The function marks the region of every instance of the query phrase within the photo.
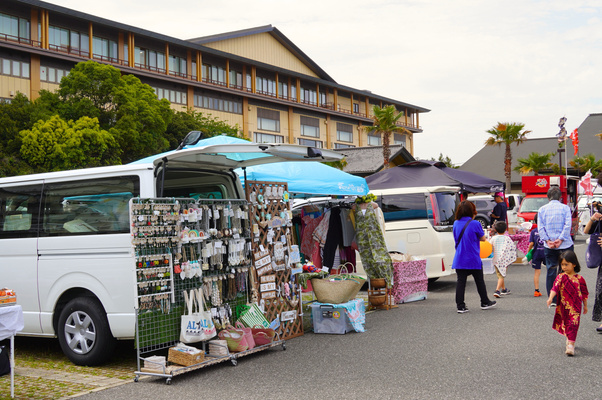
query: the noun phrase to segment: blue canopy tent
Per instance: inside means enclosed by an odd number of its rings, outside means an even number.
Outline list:
[[[247,180],[284,182],[288,182],[288,192],[297,197],[328,196],[344,196],[354,195],[361,196],[368,193],[368,186],[364,178],[352,175],[319,162],[301,162],[289,161],[246,167]],[[206,139],[200,140],[197,144],[183,147],[185,149],[214,145],[250,143],[246,140],[228,136],[216,136]],[[151,163],[156,159],[175,151],[170,151],[161,154],[150,156],[133,163]],[[243,187],[245,172],[239,168],[234,171],[239,175]],[[249,154],[239,154],[242,158],[250,156]]]

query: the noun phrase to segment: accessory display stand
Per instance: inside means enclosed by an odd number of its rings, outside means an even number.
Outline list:
[[[212,200],[181,198],[135,198],[130,201],[131,231],[136,260],[133,269],[136,281],[136,334],[137,366],[134,381],[138,381],[141,374],[166,378],[166,383],[170,385],[172,377],[229,360],[236,366],[238,358],[276,346],[285,347],[284,341],[280,340],[239,353],[230,353],[226,350],[222,356],[207,354],[202,362],[188,366],[171,364],[157,353],[167,354],[167,349],[176,345],[180,340],[181,318],[185,308],[183,291],[202,289],[218,330],[222,327],[234,323],[249,301],[250,233],[248,206],[246,200]],[[197,345],[205,352],[207,343],[200,341]]]
[[[287,183],[254,181],[245,181],[246,196],[249,203],[253,260],[254,268],[251,268],[252,288],[251,301],[256,302],[264,308],[266,319],[271,323],[278,334],[284,340],[302,335],[303,331],[301,304],[301,289],[297,282],[296,275],[294,265],[298,261],[292,260],[291,245],[292,214],[290,207]]]
[[[385,279],[379,278],[381,279],[373,279],[369,280],[368,297],[369,305],[367,310],[382,309],[389,310],[392,308],[396,308],[398,307],[394,302],[393,292],[391,288],[387,284]]]

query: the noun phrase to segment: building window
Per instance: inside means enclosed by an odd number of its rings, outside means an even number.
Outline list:
[[[163,52],[137,47],[135,47],[134,56],[134,65],[138,67],[148,69],[157,72],[161,73],[165,73],[166,69],[165,60],[165,55]],[[127,53],[127,47],[126,50]]]
[[[254,134],[254,142],[257,143],[284,143],[284,139],[283,136],[256,132]]]
[[[406,145],[406,136],[403,134],[394,133],[393,138],[393,144],[397,145],[401,144],[405,149]]]
[[[299,138],[298,140],[298,144],[300,145],[312,147],[317,148],[322,148],[323,146],[323,142],[321,141],[311,140]]]
[[[82,56],[88,56],[90,51],[89,46],[89,37],[87,33],[84,33],[54,26],[49,26],[49,45],[50,49],[75,54]]]
[[[324,106],[327,102],[327,93],[324,92],[320,92],[320,105]]]
[[[30,40],[30,25],[29,21],[23,18],[20,18],[2,13],[0,13],[0,35],[5,36],[5,39],[12,40],[23,39]]]
[[[230,87],[236,88],[239,89],[243,89],[244,82],[243,81],[243,77],[242,73],[232,69],[230,71]]]
[[[216,84],[224,86],[226,85],[226,69],[222,67],[207,64],[203,64],[202,69],[202,74],[204,83],[205,82]]]
[[[276,81],[272,79],[259,77],[256,77],[256,93],[264,94],[274,96],[276,95]]]
[[[359,103],[353,103],[353,113],[358,114],[359,112]]]
[[[317,92],[314,90],[303,88],[301,88],[300,96],[301,96],[300,100],[302,104],[303,103],[307,104],[316,105],[317,103]]]
[[[118,61],[118,45],[115,41],[94,36],[93,39],[93,54],[95,58],[99,58],[102,60]]]
[[[338,141],[349,142],[353,142],[353,125],[337,122],[336,127],[337,125],[337,139]]]
[[[280,115],[279,111],[260,108],[257,108],[257,114],[258,120],[257,125],[258,129],[272,131],[276,132],[280,132]]]
[[[238,114],[242,114],[242,101],[238,101],[229,99],[225,99],[205,94],[201,95],[194,94],[194,106],[196,107],[210,109],[220,111],[228,112]]]
[[[303,116],[300,117],[301,127],[300,131],[302,136],[306,136],[320,138],[320,129],[319,124],[320,120],[318,118],[314,118]]]
[[[169,55],[169,71],[171,75],[180,76],[187,76],[187,62],[185,58]]]
[[[157,96],[159,100],[163,99],[167,99],[170,103],[187,105],[187,96],[186,91],[183,91],[153,87]]]
[[[197,78],[197,65],[196,61],[191,61],[191,76],[193,80],[196,80]]]
[[[354,145],[339,143],[334,143],[334,148],[336,149],[347,148],[351,148],[355,147]]]
[[[44,82],[60,84],[61,79],[65,76],[68,75],[70,71],[65,69],[57,68],[46,66],[40,66],[40,80]]]
[[[368,145],[371,146],[378,146],[382,145],[381,137],[380,134],[378,134],[368,133],[367,140],[368,138]]]
[[[286,81],[284,82],[279,81],[278,84],[278,90],[279,98],[285,99],[289,99],[288,87],[288,83]]]
[[[30,64],[26,62],[1,58],[0,59],[0,74],[12,76],[22,78],[30,78]]]
[[[252,76],[249,74],[247,74],[246,77],[246,90],[248,91],[252,91]]]

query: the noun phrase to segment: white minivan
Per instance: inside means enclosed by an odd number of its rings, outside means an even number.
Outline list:
[[[452,229],[455,218],[455,212],[460,201],[460,188],[440,186],[440,187],[398,188],[369,191],[377,196],[377,202],[383,211],[385,222],[385,240],[389,251],[395,251],[414,256],[426,258],[427,262],[426,273],[430,281],[453,273],[451,268],[455,251]]]
[[[243,189],[234,169],[264,163],[294,160],[336,161],[343,157],[340,153],[298,145],[245,143],[198,147],[166,153],[151,161],[143,163],[0,178],[0,286],[15,290],[18,304],[23,308],[24,328],[20,335],[47,337],[58,337],[62,349],[72,362],[82,365],[102,364],[110,355],[115,339],[133,339],[135,335],[136,280],[135,273],[135,256],[130,233],[129,202],[131,198],[182,197],[196,197],[226,199],[244,199]]]

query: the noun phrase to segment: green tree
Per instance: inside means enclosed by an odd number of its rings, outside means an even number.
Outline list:
[[[541,153],[531,152],[527,158],[518,158],[518,166],[513,169],[518,172],[525,175],[533,171],[536,176],[541,170],[548,169],[552,166],[551,159],[554,155],[554,153],[540,154]]]
[[[499,123],[491,129],[485,131],[492,136],[486,140],[485,144],[489,146],[498,145],[498,146],[505,145],[504,166],[504,170],[506,181],[506,189],[510,191],[511,185],[511,173],[512,159],[511,144],[515,143],[518,145],[525,141],[527,134],[531,133],[531,131],[523,130],[525,125],[521,123]]]
[[[22,144],[20,151],[21,157],[37,172],[65,170],[116,164],[119,164],[118,146],[113,136],[106,131],[101,129],[96,118],[83,117],[76,121],[65,121],[58,116],[54,116],[46,121],[40,121],[33,126],[31,130],[24,130],[20,133]]]
[[[586,173],[589,169],[594,177],[597,173],[602,172],[602,160],[597,160],[594,154],[590,153],[583,156],[578,157],[574,157],[569,163],[572,167],[576,169],[581,173]]]
[[[383,157],[384,169],[388,168],[390,156],[390,137],[392,133],[411,133],[405,128],[397,125],[397,121],[403,116],[403,112],[398,113],[394,105],[385,106],[384,109],[374,104],[373,109],[373,126],[366,126],[362,128],[369,133],[373,131],[382,136]]]
[[[170,123],[168,125],[165,133],[165,137],[169,142],[169,149],[176,149],[189,131],[202,131],[205,138],[221,135],[225,135],[229,136],[242,138],[242,133],[238,126],[230,126],[225,122],[217,119],[209,114],[206,114],[190,109],[186,111],[178,111],[174,113]]]
[[[460,167],[454,165],[450,157],[448,156],[444,156],[442,155],[444,154],[440,153],[438,159],[432,158],[431,157],[430,161],[436,161],[444,163],[447,167],[457,169]]]

